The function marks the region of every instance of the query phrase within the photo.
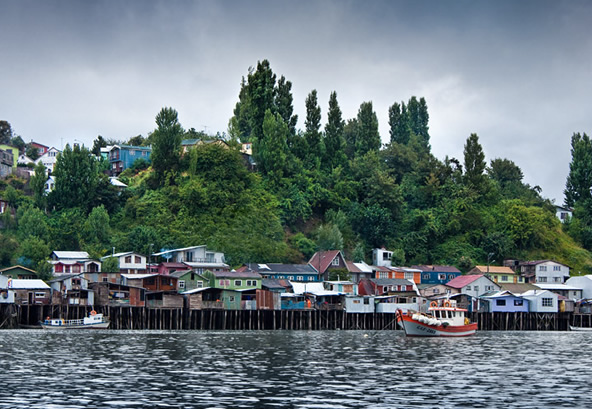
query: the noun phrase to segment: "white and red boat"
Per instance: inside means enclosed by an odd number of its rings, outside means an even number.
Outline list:
[[[416,312],[410,310],[406,313],[399,309],[396,312],[399,325],[403,328],[407,336],[436,337],[457,337],[474,335],[478,327],[478,323],[470,323],[469,319],[465,317],[466,309],[458,308],[454,300],[444,300],[439,303],[436,301],[432,301],[428,309],[428,314]]]

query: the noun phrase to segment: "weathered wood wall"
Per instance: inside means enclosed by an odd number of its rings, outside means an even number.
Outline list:
[[[96,307],[96,311],[110,317],[111,329],[214,330],[354,330],[397,330],[396,315],[391,313],[349,313],[339,310],[237,310],[176,308],[120,307],[104,307]],[[498,330],[563,331],[569,330],[569,325],[587,327],[592,327],[592,315],[567,313],[550,314],[530,313],[497,313],[469,313],[470,320],[478,322],[479,330]],[[40,305],[20,305],[4,304],[0,306],[0,328],[20,328],[35,325],[46,317],[70,319],[80,319],[88,314],[90,307],[78,306]]]

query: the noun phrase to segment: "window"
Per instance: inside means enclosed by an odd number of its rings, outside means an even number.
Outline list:
[[[522,306],[523,304],[523,300],[519,299],[515,299],[514,302],[514,306]]]
[[[382,256],[384,261],[390,260],[391,258],[391,254],[388,252],[383,252]]]
[[[179,280],[178,283],[178,288],[183,289],[185,288],[185,281],[183,280]]]
[[[369,305],[369,298],[364,298],[364,300],[363,300],[365,305]]]
[[[508,276],[506,275],[502,275],[501,277],[501,281],[503,282],[507,282],[508,280]]]
[[[247,281],[246,285],[249,286],[255,286],[257,285],[257,281],[255,280],[247,280]],[[301,278],[300,276],[299,278]]]
[[[186,252],[185,255],[185,261],[188,262],[192,262],[193,260],[193,253],[191,252]]]
[[[233,296],[229,296],[229,302],[234,302],[235,301],[235,297]]]
[[[360,302],[360,300],[353,300],[353,304],[359,304]]]
[[[230,284],[230,280],[225,280],[221,279],[220,281],[219,279],[219,286],[229,286]]]
[[[499,306],[506,306],[506,300],[504,299],[497,299],[496,301],[496,305]]]
[[[43,292],[35,292],[35,298],[45,298],[46,294]]]
[[[214,253],[206,253],[206,262],[215,262],[215,257]]]
[[[479,291],[479,286],[474,286],[474,291],[477,292]]]
[[[297,276],[296,279],[296,281],[303,281],[303,277],[301,276]]]
[[[538,277],[538,282],[544,283],[547,282],[547,277]]]
[[[449,280],[453,280],[455,278],[453,274],[449,275],[448,278]]]
[[[561,266],[553,266],[553,271],[561,271]]]
[[[552,307],[553,305],[553,299],[551,298],[542,298],[542,304],[540,304],[544,307]]]
[[[164,277],[162,277],[161,280],[161,285],[167,285],[168,283],[168,279]]]
[[[129,263],[128,264],[132,262],[132,257],[130,256],[126,256],[125,259],[125,263]]]
[[[543,265],[539,266],[539,271],[547,271],[547,267],[546,265]]]
[[[434,287],[433,292],[434,294],[438,294],[439,293],[439,289],[435,288]]]
[[[80,286],[81,284],[81,279],[79,278],[73,278],[72,281],[72,285],[75,286]]]
[[[141,262],[141,257],[137,256],[135,256],[135,264],[140,264]]]
[[[553,281],[556,282],[561,282],[561,278],[559,277],[553,277]]]
[[[428,274],[423,274],[423,280],[428,280],[430,279],[430,275]]]
[[[103,278],[102,276],[102,282],[108,282],[108,277],[104,276]]]
[[[294,276],[289,276],[288,279],[290,280],[294,280]]]
[[[412,279],[410,280],[414,279],[414,273],[410,272],[406,272],[404,276],[405,279]]]
[[[339,260],[338,256],[336,257],[332,260],[332,265],[334,266],[338,266],[339,264]]]
[[[441,274],[438,275],[438,279],[441,280],[446,280],[446,274],[439,273]]]
[[[235,286],[240,286],[242,285],[242,281],[240,280],[235,280],[234,283]]]
[[[466,289],[467,291],[471,291],[472,290],[471,286],[467,286]]]

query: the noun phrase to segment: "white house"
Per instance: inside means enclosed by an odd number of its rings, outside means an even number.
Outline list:
[[[390,267],[393,253],[392,251],[389,251],[384,248],[377,248],[372,250],[372,257],[373,265],[377,266]]]
[[[45,193],[48,194],[54,189],[55,185],[55,180],[54,176],[49,176],[45,183]]]
[[[347,295],[344,300],[345,304],[345,311],[348,313],[375,313],[375,296],[369,296]]]
[[[573,210],[569,208],[560,206],[555,206],[556,208],[556,216],[559,220],[563,222],[571,218]]]
[[[35,161],[34,161],[24,154],[20,154],[18,158],[17,163],[22,165],[26,165],[30,163],[35,163]]]
[[[582,290],[582,299],[592,299],[592,275],[576,276],[572,277],[567,280],[565,284]]]
[[[51,259],[49,262],[53,267],[52,271],[54,275],[68,273],[93,273],[101,271],[101,262],[90,259],[89,254],[83,251],[54,251],[51,255]]]
[[[120,253],[115,253],[115,254],[103,257],[100,259],[103,261],[108,258],[114,257],[118,259],[119,267],[119,272],[123,274],[143,274],[147,273],[147,257],[144,255],[132,252],[122,252]]]
[[[569,267],[561,263],[551,260],[537,260],[535,261],[519,262],[521,274],[525,277],[525,282],[534,284],[553,283],[564,283],[565,281],[570,275]]]
[[[553,283],[552,284],[546,283],[535,283],[534,285],[543,290],[548,290],[557,294],[565,297],[571,300],[579,300],[583,298],[581,289],[576,287],[565,284]]]
[[[530,304],[529,312],[546,313],[558,313],[558,295],[547,290],[531,290],[521,294],[523,298],[528,300]]]
[[[35,161],[36,164],[40,162],[45,166],[47,171],[50,173],[54,171],[54,168],[57,161],[57,157],[60,152],[59,150],[53,147],[52,147],[44,154]]]
[[[481,274],[476,274],[472,275],[462,275],[455,278],[447,283],[446,286],[452,289],[452,293],[458,293],[468,295],[472,297],[477,298],[488,292],[495,291],[500,291],[501,287],[496,283],[486,276]]]
[[[175,262],[184,263],[197,273],[200,274],[207,270],[214,272],[222,272],[229,271],[229,266],[225,262],[224,253],[207,250],[206,245],[201,245],[199,246],[195,246],[168,250],[152,254],[152,256],[159,256],[164,258],[169,262]]]

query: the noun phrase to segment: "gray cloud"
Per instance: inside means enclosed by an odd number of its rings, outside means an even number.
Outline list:
[[[154,117],[163,105],[177,108],[183,127],[225,132],[238,94],[241,78],[258,60],[269,59],[275,72],[293,82],[294,106],[303,126],[305,96],[315,88],[325,117],[329,93],[336,89],[345,118],[354,117],[362,101],[372,101],[380,121],[380,133],[388,141],[387,107],[413,95],[425,97],[429,106],[432,152],[440,159],[447,155],[461,158],[465,139],[473,132],[478,134],[489,160],[499,157],[512,159],[523,169],[526,182],[544,188],[543,194],[560,202],[570,159],[569,139],[573,132],[591,132],[592,98],[592,52],[591,3],[587,1],[425,1],[322,2],[156,1],[117,2],[41,1],[4,2],[0,7],[4,22],[0,28],[0,45],[4,58],[0,62],[1,114],[23,138],[57,146],[78,139],[90,145],[97,135],[122,139],[154,129]]]

